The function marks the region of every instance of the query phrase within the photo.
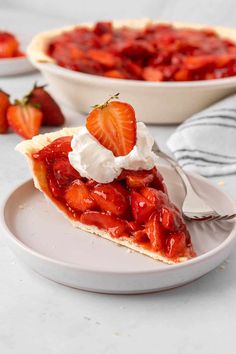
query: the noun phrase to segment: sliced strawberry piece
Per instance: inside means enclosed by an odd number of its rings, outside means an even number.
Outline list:
[[[186,245],[186,236],[184,232],[177,232],[168,237],[168,238],[166,242],[166,253],[167,257],[171,258],[175,258],[180,256],[184,256],[185,255]]]
[[[99,106],[90,112],[87,119],[86,126],[89,132],[104,146],[108,149],[112,151],[115,156],[123,156],[128,154],[133,148],[136,142],[136,123],[135,114],[134,110],[131,105],[125,103],[113,101],[108,100],[104,105]]]
[[[77,179],[68,187],[65,193],[65,199],[69,207],[77,211],[81,211],[92,210],[96,208],[96,204],[94,200],[93,200],[87,187],[81,180]]]
[[[60,187],[64,187],[71,183],[73,180],[77,179],[81,179],[81,177],[79,173],[73,168],[69,161],[67,157],[63,157],[59,159],[58,159],[54,162],[52,167],[55,178],[56,179],[59,186]]]
[[[113,78],[124,79],[126,78],[125,74],[120,71],[121,70],[114,69],[112,70],[110,70],[106,71],[104,75],[107,77]]]
[[[47,161],[53,161],[57,158],[63,157],[67,157],[69,152],[73,149],[71,149],[71,144],[72,136],[65,136],[56,139],[48,145],[46,146],[38,152],[33,154],[33,158],[40,160],[44,160],[47,159]]]
[[[136,221],[141,224],[145,223],[148,219],[151,214],[155,211],[155,206],[148,201],[145,197],[138,193],[134,191],[132,191],[130,195],[131,199],[131,207],[133,216],[135,220]]]
[[[184,223],[181,214],[176,207],[162,207],[161,210],[161,222],[165,229],[174,232],[180,229],[183,225]]]
[[[99,185],[99,183],[92,179],[88,179],[86,183],[87,187],[91,189],[92,188],[97,187],[95,186]]]
[[[53,196],[57,198],[61,198],[62,194],[62,190],[57,181],[54,175],[51,171],[52,170],[48,170],[47,179],[49,187],[50,190]]]
[[[90,211],[86,211],[81,215],[80,222],[88,225],[92,225],[97,227],[100,229],[108,230],[111,235],[111,236],[116,238],[124,236],[128,236],[127,231],[127,222],[116,217],[112,215],[107,214],[104,212]]]
[[[3,134],[7,132],[8,128],[7,114],[7,110],[10,105],[9,95],[4,92],[5,91],[0,90],[0,134]]]
[[[143,71],[142,75],[144,80],[148,81],[152,81],[157,82],[162,81],[164,80],[164,76],[162,72],[156,68],[154,67],[147,67],[143,69]]]
[[[158,213],[153,213],[149,219],[146,225],[145,229],[151,244],[153,251],[163,251],[165,246],[166,232],[161,223],[160,222]]]
[[[185,57],[184,64],[185,68],[189,70],[198,70],[210,65],[213,64],[214,61],[214,57],[211,55],[202,55],[198,56],[189,56]]]
[[[126,177],[126,182],[128,187],[134,189],[138,189],[149,185],[153,182],[154,178],[154,174],[153,174],[152,170],[146,170],[148,171],[142,170],[140,171],[125,171]]]
[[[7,116],[8,122],[11,127],[15,132],[21,136],[26,139],[30,139],[35,135],[39,134],[39,130],[41,125],[42,119],[42,112],[30,104],[25,104],[17,103],[14,105],[9,106],[7,112]]]
[[[0,58],[5,58],[14,57],[17,51],[19,44],[15,37],[11,33],[5,32],[0,32]]]
[[[128,207],[128,203],[126,190],[120,185],[118,184],[112,183],[114,184],[100,184],[94,187],[93,191],[91,191],[91,194],[93,198],[102,211],[110,212],[111,213],[117,216],[121,216],[124,215]]]
[[[90,49],[87,53],[88,57],[96,62],[97,62],[106,68],[112,68],[115,66],[116,62],[115,57],[111,54],[103,50],[97,49]]]
[[[96,75],[103,75],[104,73],[104,67],[97,61],[95,61],[89,58],[81,58],[81,59],[76,61],[76,63],[70,65],[68,62],[69,65],[65,65],[65,67],[69,68],[69,69],[81,71],[85,73]]]
[[[153,169],[154,177],[154,179],[151,186],[162,191],[167,194],[167,189],[164,182],[163,178],[161,174],[157,169],[155,166]]]
[[[139,244],[148,243],[149,241],[149,239],[145,230],[139,230],[135,232],[134,231],[133,238],[134,242],[138,243]]]
[[[105,33],[101,35],[100,34],[99,41],[101,45],[101,48],[105,46],[110,45],[112,42],[112,34],[110,33]],[[118,59],[117,57],[116,59]]]
[[[163,206],[169,205],[169,200],[167,195],[160,190],[155,189],[150,187],[146,187],[142,189],[141,188],[140,192],[151,204],[155,205],[156,208],[159,208]]]
[[[140,225],[135,221],[130,221],[129,223],[128,221],[128,226],[131,232],[134,232],[140,230]]]
[[[94,30],[93,30],[95,34],[100,35],[102,35],[108,33],[110,34],[112,31],[112,24],[111,22],[107,22],[103,21],[105,22],[97,22],[95,25]]]
[[[142,67],[133,61],[128,59],[127,59],[123,61],[122,62],[123,66],[125,71],[129,74],[129,79],[139,80],[142,79],[142,71],[143,71]]]
[[[121,54],[131,59],[132,60],[136,60],[142,58],[142,59],[146,59],[155,53],[155,50],[153,45],[144,40],[142,40],[138,39],[140,40],[128,41],[121,47]]]
[[[85,58],[85,56],[84,52],[75,45],[74,45],[70,43],[71,44],[67,46],[69,47],[67,48],[71,59],[74,60],[79,60]]]
[[[188,81],[190,78],[190,74],[189,70],[185,69],[181,69],[177,71],[174,75],[174,79],[177,81]]]
[[[64,116],[60,108],[53,98],[49,94],[44,88],[44,86],[39,86],[35,85],[32,90],[27,96],[27,99],[29,103],[35,106],[41,110],[43,114],[43,118],[42,125],[56,126],[60,126],[64,124],[65,120]]]

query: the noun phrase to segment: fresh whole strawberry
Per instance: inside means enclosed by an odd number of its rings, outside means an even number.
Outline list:
[[[3,134],[7,132],[8,128],[7,114],[7,110],[10,104],[9,97],[9,95],[4,92],[5,91],[0,90],[0,134]]]
[[[64,116],[60,108],[53,98],[49,94],[44,88],[44,86],[39,86],[35,85],[32,90],[26,97],[26,98],[28,102],[41,110],[43,115],[42,125],[53,126],[60,126],[64,124],[65,120]]]
[[[89,114],[87,118],[86,126],[89,132],[106,148],[112,151],[115,156],[123,156],[128,154],[133,148],[136,142],[136,123],[135,114],[134,110],[132,106],[126,103],[114,101],[112,99],[118,99],[118,94],[111,98],[102,105],[98,105],[94,106],[94,108]]]
[[[7,112],[7,119],[9,124],[14,131],[21,136],[26,139],[31,139],[33,136],[38,135],[42,120],[42,112],[31,104],[18,101],[13,105],[9,105]]]
[[[14,57],[17,53],[17,51],[19,44],[15,37],[10,33],[6,32],[1,32],[0,30],[0,58],[7,58]]]

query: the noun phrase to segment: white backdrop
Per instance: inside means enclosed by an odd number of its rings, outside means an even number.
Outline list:
[[[169,20],[182,20],[201,23],[219,24],[236,27],[236,0],[96,0],[38,0],[0,0],[0,9],[4,6],[29,10],[33,10],[43,14],[67,19],[74,22],[100,19],[146,17],[159,18]]]

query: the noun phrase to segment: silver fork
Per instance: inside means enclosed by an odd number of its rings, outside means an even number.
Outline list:
[[[173,167],[180,177],[183,183],[186,192],[185,197],[183,201],[182,207],[182,211],[184,218],[188,220],[199,221],[222,220],[228,220],[232,219],[236,217],[236,213],[231,214],[221,215],[217,212],[210,206],[198,195],[184,171],[176,161],[168,155],[162,151],[160,149],[156,142],[155,142],[153,146],[153,152],[158,156],[165,160]]]

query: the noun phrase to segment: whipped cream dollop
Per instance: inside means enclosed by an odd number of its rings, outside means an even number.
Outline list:
[[[72,150],[69,154],[69,160],[71,165],[79,172],[81,176],[94,180],[100,183],[107,183],[111,182],[119,176],[123,169],[134,170],[148,170],[154,167],[157,162],[157,156],[152,151],[154,140],[144,123],[140,122],[137,125],[137,135],[136,144],[130,152],[130,153],[124,156],[115,157],[113,153],[98,142],[98,140],[90,134],[86,127],[82,127],[73,138],[71,144]]]

